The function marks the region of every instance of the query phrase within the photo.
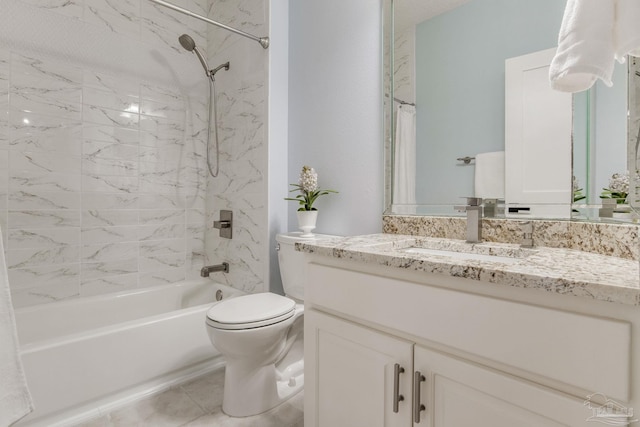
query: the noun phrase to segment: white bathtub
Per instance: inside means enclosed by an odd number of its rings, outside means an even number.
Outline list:
[[[216,292],[221,291],[223,298],[235,297],[243,292],[207,279],[201,279],[157,287],[41,305],[16,310],[16,318],[22,358],[28,383],[37,410],[16,425],[23,426],[54,425],[62,420],[86,416],[119,400],[125,400],[133,391],[144,394],[211,369],[219,354],[210,343],[205,327],[205,312],[216,300]]]

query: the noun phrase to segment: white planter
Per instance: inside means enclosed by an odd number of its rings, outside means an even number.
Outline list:
[[[317,219],[318,211],[297,211],[297,215],[299,228],[303,231],[302,237],[311,237],[315,236],[310,232],[316,228],[316,223]]]

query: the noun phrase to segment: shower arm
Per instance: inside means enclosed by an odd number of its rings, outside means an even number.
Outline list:
[[[240,30],[231,27],[205,17],[195,13],[189,10],[165,1],[163,0],[149,0],[152,2],[162,6],[203,21],[208,23],[219,27],[245,37],[258,42],[266,50],[269,46],[269,37],[258,37]]]

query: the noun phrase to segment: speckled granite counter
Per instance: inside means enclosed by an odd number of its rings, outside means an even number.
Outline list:
[[[638,224],[618,224],[534,219],[529,221],[533,224],[533,240],[536,245],[545,247],[571,249],[629,259],[640,259],[638,252],[640,247],[638,237]],[[384,215],[383,220],[383,233],[431,237],[465,239],[466,217],[451,217]],[[522,219],[500,219],[482,218],[482,232],[483,240],[488,242],[519,243],[522,238]]]
[[[375,234],[295,244],[297,250],[345,260],[457,277],[514,287],[536,289],[562,294],[636,306],[640,306],[639,261],[567,249],[539,247],[531,249],[523,249],[514,244],[488,243],[468,244],[461,240],[390,234]],[[481,254],[483,259],[462,259],[437,253],[442,250],[456,252]],[[433,253],[409,253],[407,248],[427,248]]]

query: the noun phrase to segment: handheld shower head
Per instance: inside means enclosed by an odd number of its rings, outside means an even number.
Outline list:
[[[188,51],[193,51],[196,47],[194,40],[190,36],[186,34],[183,34],[178,38],[179,42],[184,49]]]
[[[211,72],[205,59],[202,54],[196,46],[195,42],[192,37],[186,34],[182,34],[178,39],[180,44],[185,50],[190,51],[195,53],[202,65],[208,78],[211,76]]]

